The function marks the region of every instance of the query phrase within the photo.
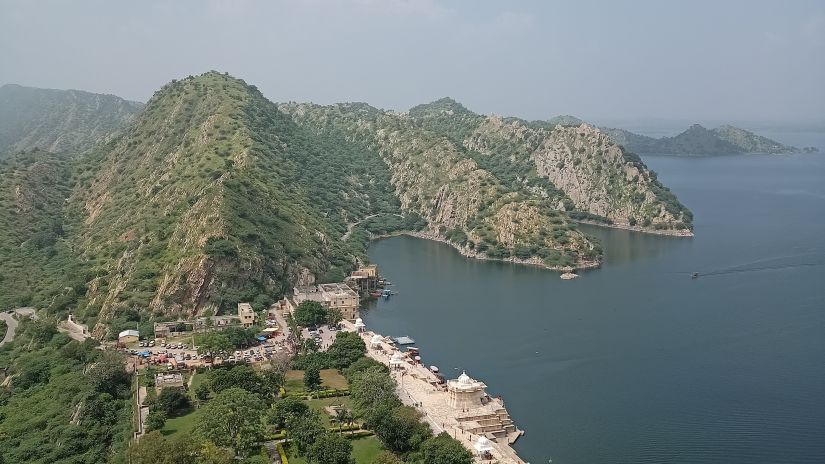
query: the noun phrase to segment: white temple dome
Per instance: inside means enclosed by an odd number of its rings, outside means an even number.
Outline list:
[[[463,372],[458,378],[458,382],[463,385],[468,385],[472,383],[472,379],[465,373],[467,372]]]
[[[382,342],[383,340],[383,339],[380,335],[376,334],[372,336],[371,341],[372,344],[377,344]]]
[[[357,327],[365,327],[365,325],[362,319],[360,318],[356,318],[355,324],[353,324]]]

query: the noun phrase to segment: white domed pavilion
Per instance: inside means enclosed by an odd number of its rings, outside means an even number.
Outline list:
[[[356,318],[354,325],[356,329],[358,332],[362,332],[365,330],[366,326],[362,319],[360,318]]]
[[[383,337],[380,335],[376,334],[374,335],[373,335],[370,341],[370,345],[372,348],[376,348],[380,346],[381,342],[383,341]]]

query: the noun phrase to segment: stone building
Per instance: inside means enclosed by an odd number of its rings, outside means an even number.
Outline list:
[[[362,293],[368,293],[377,290],[379,286],[379,277],[377,265],[372,265],[360,266],[359,268],[351,273],[344,281],[349,284],[358,291]]]
[[[483,405],[483,400],[486,396],[485,390],[486,386],[483,382],[471,378],[464,372],[456,379],[452,379],[447,382],[447,389],[449,394],[448,403],[450,407],[463,410],[476,408]]]
[[[255,324],[255,313],[252,307],[249,303],[238,303],[238,315],[240,319],[242,327],[248,328]]]
[[[325,308],[336,309],[340,311],[344,319],[352,321],[358,317],[358,312],[360,299],[358,294],[348,286],[342,283],[329,283],[309,286],[295,287],[293,291],[293,295],[294,307],[305,301],[316,301],[323,305]],[[285,302],[284,307],[291,307],[290,302]]]

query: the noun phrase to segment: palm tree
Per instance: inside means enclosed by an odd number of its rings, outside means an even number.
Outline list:
[[[351,424],[353,419],[352,414],[347,408],[343,407],[343,405],[339,405],[334,409],[336,414],[333,420],[339,424],[339,432],[342,432],[342,427],[344,423]]]

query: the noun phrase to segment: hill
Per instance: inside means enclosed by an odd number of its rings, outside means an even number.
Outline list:
[[[604,131],[619,144],[632,152],[678,155],[714,155],[748,153],[779,154],[794,153],[797,149],[758,135],[746,130],[727,125],[709,130],[698,124],[694,124],[682,133],[672,137],[655,138],[637,134],[621,129],[604,128]]]
[[[165,84],[138,114],[85,142],[92,147],[70,157],[41,150],[18,151],[0,164],[0,216],[7,225],[0,236],[0,254],[10,265],[0,273],[7,289],[0,302],[3,308],[31,304],[58,315],[71,311],[104,338],[139,323],[142,331],[151,331],[151,321],[199,314],[232,312],[241,300],[263,308],[298,284],[339,280],[363,258],[369,237],[403,230],[450,243],[469,256],[536,264],[554,268],[595,266],[601,261],[601,246],[578,229],[577,221],[584,220],[660,233],[689,234],[692,216],[637,157],[612,142],[603,132],[586,125],[546,128],[516,119],[477,115],[451,99],[443,99],[400,114],[357,103],[323,106],[296,103],[277,105],[264,98],[255,87],[225,74],[213,72]],[[57,111],[56,121],[69,117]],[[54,140],[71,140],[70,133]]]
[[[142,108],[143,104],[128,101],[116,96],[97,94],[75,90],[59,90],[34,88],[11,84],[0,86],[0,158],[10,153],[33,148],[37,148],[53,152],[76,153],[88,150],[99,142],[104,141],[127,124]]]

